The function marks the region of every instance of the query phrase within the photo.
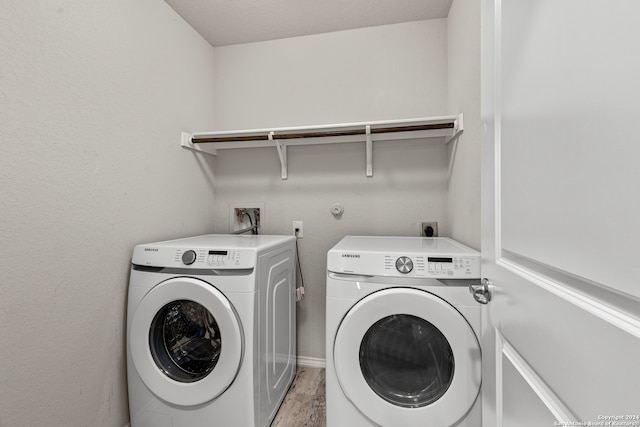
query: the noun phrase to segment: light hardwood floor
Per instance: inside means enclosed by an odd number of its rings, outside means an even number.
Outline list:
[[[325,382],[325,369],[299,366],[292,385],[279,410],[271,426],[272,427],[326,427]]]

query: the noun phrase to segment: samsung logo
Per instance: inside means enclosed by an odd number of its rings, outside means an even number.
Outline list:
[[[341,256],[344,258],[360,258],[360,254],[342,254]]]
[[[157,252],[160,250],[157,248],[144,248],[144,251],[148,251]]]

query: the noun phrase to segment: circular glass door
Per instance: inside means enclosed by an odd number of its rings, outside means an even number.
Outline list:
[[[374,323],[366,332],[361,342],[359,356],[361,372],[366,382],[375,393],[387,402],[401,407],[414,408],[425,406],[437,401],[448,389],[452,381],[455,366],[453,352],[445,336],[431,323],[419,317],[402,314],[387,316]]]
[[[149,334],[149,344],[153,358],[158,367],[168,376],[176,381],[189,383],[200,380],[209,374],[215,367],[220,357],[222,345],[221,332],[213,314],[202,305],[196,302],[187,300],[177,300],[167,304],[159,310],[151,323]]]
[[[129,332],[128,343],[135,370],[149,390],[167,402],[177,405],[199,405],[215,398],[224,392],[234,380],[240,368],[243,355],[243,336],[240,321],[230,301],[211,284],[195,278],[180,277],[167,280],[153,287],[142,299],[135,310]]]
[[[339,384],[345,395],[359,411],[377,425],[397,425],[399,419],[406,426],[438,425],[456,425],[472,407],[479,393],[481,377],[481,359],[480,348],[474,332],[464,317],[446,301],[426,291],[408,288],[389,288],[368,295],[354,305],[345,316],[337,330],[333,351],[333,360]]]

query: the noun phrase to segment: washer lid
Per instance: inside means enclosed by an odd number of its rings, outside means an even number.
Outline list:
[[[199,405],[217,397],[231,385],[239,370],[243,354],[243,339],[241,325],[231,304],[223,294],[210,284],[194,278],[181,277],[166,280],[148,292],[136,308],[131,324],[128,341],[135,369],[147,387],[160,398],[170,403],[185,406]]]
[[[466,415],[478,396],[481,380],[481,354],[477,338],[467,321],[456,309],[440,298],[424,291],[406,288],[391,288],[371,294],[355,304],[342,321],[337,332],[333,354],[336,373],[341,387],[346,396],[362,414],[378,425],[454,425]]]

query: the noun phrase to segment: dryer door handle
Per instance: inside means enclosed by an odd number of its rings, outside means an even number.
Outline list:
[[[477,302],[482,304],[486,304],[490,301],[492,296],[491,293],[491,282],[489,279],[483,278],[481,284],[469,284],[469,290],[472,295]]]
[[[349,281],[353,282],[358,281],[365,281],[374,277],[375,276],[366,275],[362,275],[343,273],[339,273],[328,271],[328,277],[332,278],[332,279]]]

